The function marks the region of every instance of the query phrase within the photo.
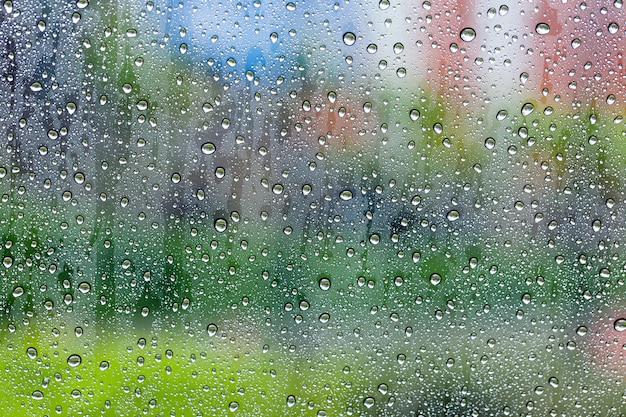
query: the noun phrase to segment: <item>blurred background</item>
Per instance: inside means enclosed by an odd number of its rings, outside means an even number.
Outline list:
[[[0,228],[2,248],[0,274],[0,363],[5,370],[0,390],[0,408],[6,415],[129,415],[182,416],[215,415],[415,416],[464,415],[624,415],[626,325],[624,175],[624,15],[622,1],[585,3],[457,1],[304,2],[234,1],[6,1],[0,11]]]

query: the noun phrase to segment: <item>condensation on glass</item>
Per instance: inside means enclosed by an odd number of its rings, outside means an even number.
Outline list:
[[[626,380],[625,193],[624,12],[622,2],[537,2],[349,0],[334,2],[201,0],[179,1],[4,1],[0,10],[0,366],[0,410],[7,415],[247,415],[385,416],[486,415],[620,415]]]

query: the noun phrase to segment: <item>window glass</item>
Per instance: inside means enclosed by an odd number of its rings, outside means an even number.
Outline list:
[[[245,0],[131,1],[105,0],[4,0],[0,9],[0,386],[0,414],[17,416],[88,415],[210,416],[236,414],[250,416],[618,415],[623,412],[626,377],[625,143],[624,14],[622,1],[584,2],[450,0],[310,1]]]

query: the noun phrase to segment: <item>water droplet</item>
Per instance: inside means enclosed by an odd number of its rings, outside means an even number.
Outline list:
[[[15,287],[12,293],[13,297],[17,298],[23,295],[24,293],[25,292],[23,287],[19,286]]]
[[[226,220],[222,218],[219,218],[215,220],[215,224],[214,225],[216,230],[221,233],[225,231],[227,228],[227,222]]]
[[[616,99],[615,95],[611,94],[610,93],[607,97],[606,102],[607,104],[611,105],[615,103]]]
[[[527,116],[531,114],[534,110],[534,105],[530,103],[525,103],[522,107],[521,112],[523,116]]]
[[[485,139],[484,145],[486,149],[492,150],[495,146],[496,141],[495,140],[495,139],[491,137],[487,137],[489,138]]]
[[[537,34],[541,35],[545,35],[549,33],[550,32],[550,28],[548,24],[546,23],[540,23],[536,25],[535,30]]]
[[[343,36],[343,41],[345,45],[350,46],[354,45],[354,44],[356,41],[356,35],[352,32],[345,32]]]
[[[78,287],[79,292],[80,292],[83,294],[85,294],[89,292],[91,288],[89,283],[87,282],[81,282]]]
[[[108,361],[101,361],[100,366],[99,364],[99,368],[102,372],[103,371],[108,369],[110,365]]]
[[[239,408],[239,403],[235,401],[231,401],[229,405],[229,411],[234,412]]]
[[[367,49],[367,52],[371,54],[375,54],[377,51],[377,45],[372,43],[373,44],[369,44],[366,49]]]
[[[372,234],[369,239],[370,243],[374,244],[372,245],[377,245],[380,241],[380,236],[377,234]]]
[[[82,357],[76,354],[74,354],[69,356],[67,362],[70,367],[76,367],[80,365],[82,361]]]
[[[573,49],[576,49],[581,46],[581,40],[577,38],[576,38],[572,40],[571,45]]]
[[[526,72],[524,72],[520,74],[520,81],[523,85],[524,84],[528,81],[529,78],[529,74]]]
[[[209,155],[215,152],[216,148],[214,144],[210,142],[205,142],[201,147],[202,154]]]
[[[42,90],[42,86],[41,83],[37,82],[35,82],[30,85],[30,89],[34,92],[37,92]]]
[[[296,400],[295,396],[291,395],[289,395],[286,400],[287,405],[288,407],[292,407],[296,404]]]
[[[364,406],[369,409],[370,408],[375,405],[375,399],[372,397],[366,397],[363,402]]]
[[[622,318],[618,318],[620,319],[615,320],[614,325],[614,329],[617,331],[622,332],[626,330],[626,319]]]
[[[459,219],[460,215],[458,211],[456,210],[451,210],[447,215],[447,219],[450,221],[455,221]]]
[[[329,278],[321,278],[319,281],[319,286],[321,290],[326,291],[330,288],[331,284],[331,282]]]
[[[600,231],[602,225],[600,220],[597,219],[592,222],[592,228],[594,232],[596,232]]]
[[[352,199],[353,197],[353,195],[351,191],[349,190],[345,190],[340,193],[340,198],[344,201],[348,201]]]
[[[4,257],[2,262],[5,268],[9,268],[11,267],[13,263],[13,259],[11,257],[7,256],[5,257]]]
[[[209,336],[213,336],[217,333],[218,329],[217,325],[212,323],[207,326],[207,332]]]
[[[475,39],[476,35],[476,33],[474,29],[470,27],[465,27],[467,28],[462,29],[460,33],[460,37],[462,40],[466,42],[470,42]]]
[[[39,390],[34,390],[31,395],[34,400],[41,400],[45,397],[44,396],[43,392]]]
[[[618,24],[614,22],[613,22],[608,25],[608,30],[610,34],[614,34],[618,32],[619,28]]]
[[[283,185],[279,183],[277,183],[272,187],[272,191],[275,195],[279,195],[283,193],[284,189]]]
[[[398,78],[404,78],[406,76],[406,72],[407,72],[406,68],[402,67],[397,69],[396,74]]]
[[[35,347],[28,347],[26,351],[27,355],[30,359],[34,359],[37,357],[38,353]]]
[[[398,42],[399,43],[395,43],[393,47],[393,50],[396,55],[402,53],[404,49],[404,45],[403,44]]]
[[[441,282],[442,278],[438,273],[432,273],[430,277],[430,283],[433,285],[437,285]]]
[[[390,7],[390,3],[389,0],[380,0],[379,3],[379,7],[381,10],[385,10],[389,8]]]
[[[579,326],[576,331],[577,335],[581,336],[585,336],[586,335],[588,330],[586,326]]]
[[[290,2],[286,4],[286,9],[290,11],[295,11],[296,9],[296,5],[292,2]]]
[[[85,8],[89,5],[89,1],[87,0],[77,0],[76,4],[79,9],[83,9]]]
[[[421,116],[421,114],[419,110],[417,109],[412,109],[409,115],[411,120],[414,121],[418,121]]]

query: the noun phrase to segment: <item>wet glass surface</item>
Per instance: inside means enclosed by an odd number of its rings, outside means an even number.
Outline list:
[[[622,415],[626,380],[625,193],[624,11],[622,2],[360,1],[319,2],[251,1],[4,1],[0,11],[0,332],[0,409],[5,415],[38,416],[51,415],[256,416]]]

